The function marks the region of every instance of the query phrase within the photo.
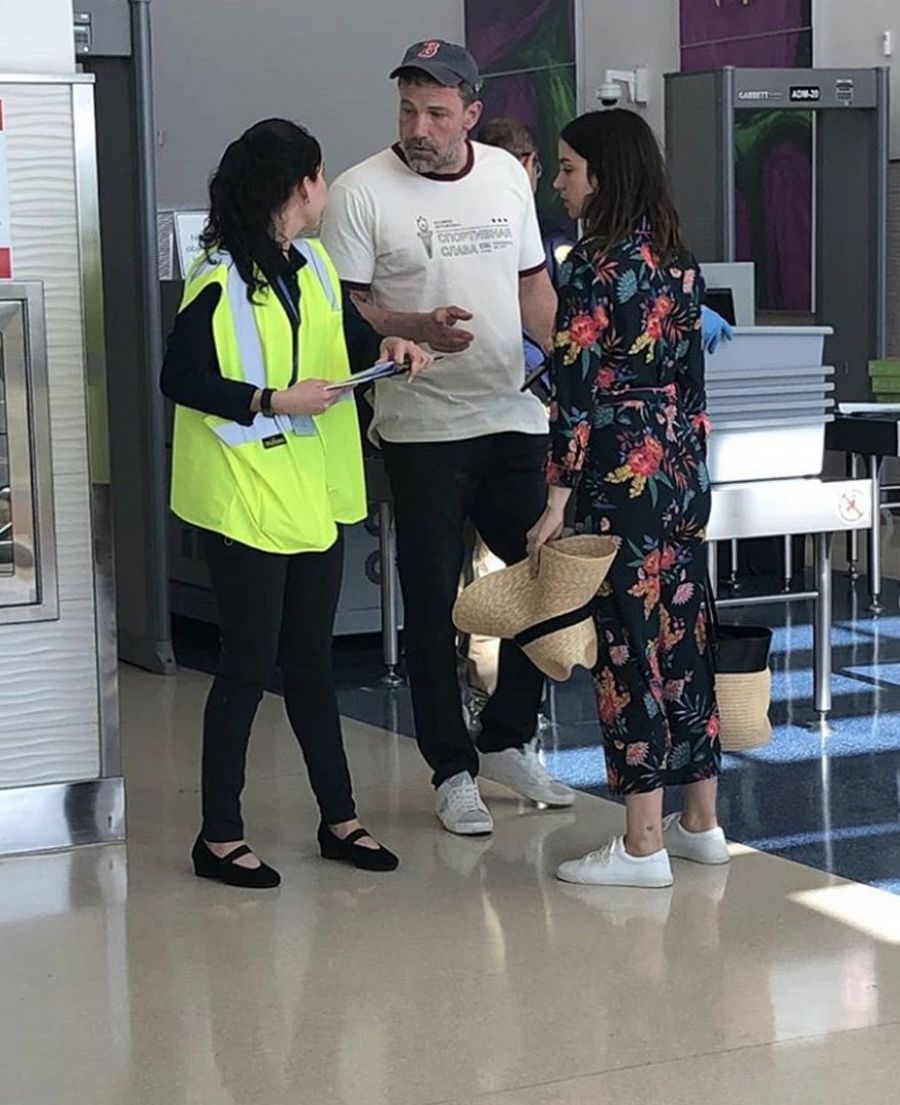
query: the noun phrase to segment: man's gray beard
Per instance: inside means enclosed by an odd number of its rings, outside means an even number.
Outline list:
[[[444,170],[455,165],[463,143],[462,141],[441,158],[436,158],[433,154],[429,155],[427,161],[422,158],[421,154],[417,155],[415,151],[404,146],[404,151],[409,166],[417,173],[421,175],[426,174],[440,173]]]

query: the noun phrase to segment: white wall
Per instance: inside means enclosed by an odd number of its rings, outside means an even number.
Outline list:
[[[0,73],[65,73],[74,71],[73,0],[3,0],[0,4]]]
[[[86,415],[84,329],[72,100],[70,87],[58,84],[5,84],[0,81],[8,146],[12,243],[16,278],[44,282],[45,295],[55,521],[59,591],[59,620],[0,626],[0,788],[93,778],[99,776],[99,724]]]
[[[610,68],[628,69],[645,64],[650,71],[650,93],[648,106],[641,110],[662,139],[664,128],[664,74],[680,71],[679,0],[581,0],[583,37],[581,86],[583,110],[595,110],[600,106],[595,93],[602,83],[605,71]]]
[[[887,66],[892,69],[892,158],[900,158],[900,2],[894,0],[814,0],[813,15],[814,37],[814,58],[816,67],[864,67]],[[892,30],[894,39],[894,57],[886,58],[882,51],[882,35],[885,30]]]
[[[306,124],[323,143],[330,176],[394,141],[396,133],[396,93],[386,77],[410,43],[429,37],[463,40],[463,0],[323,0],[257,0],[241,3],[206,0],[153,0],[157,129],[161,144],[157,151],[160,207],[205,206],[207,181],[227,143],[255,121],[278,114]]]

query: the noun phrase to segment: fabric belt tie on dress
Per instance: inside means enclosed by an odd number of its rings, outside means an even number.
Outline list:
[[[628,389],[616,392],[598,393],[595,400],[598,406],[612,406],[628,402],[635,402],[673,400],[677,399],[678,389],[675,383],[659,387],[647,387]]]

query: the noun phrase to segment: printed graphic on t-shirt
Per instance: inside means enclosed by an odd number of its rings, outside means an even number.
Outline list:
[[[433,251],[434,233],[428,219],[421,215],[417,220],[418,235],[426,251],[429,260],[433,259]]]
[[[424,216],[419,216],[416,221],[417,234],[430,261],[437,257],[444,259],[495,254],[517,247],[517,243],[509,218],[503,217],[492,218],[489,223],[468,226],[454,219],[442,219],[433,224]]]

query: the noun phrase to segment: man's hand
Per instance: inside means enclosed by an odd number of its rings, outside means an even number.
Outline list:
[[[421,341],[437,352],[448,353],[455,353],[467,350],[474,339],[474,335],[468,330],[457,328],[457,322],[471,320],[473,316],[470,312],[456,306],[449,306],[435,309],[423,317]]]
[[[455,306],[437,308],[428,313],[390,311],[372,304],[371,291],[350,290],[350,297],[361,315],[377,333],[383,337],[397,336],[424,345],[429,345],[435,352],[444,353],[462,352],[470,346],[475,337],[472,333],[457,327],[457,322],[470,320],[473,316],[470,312]]]

